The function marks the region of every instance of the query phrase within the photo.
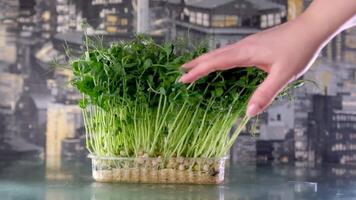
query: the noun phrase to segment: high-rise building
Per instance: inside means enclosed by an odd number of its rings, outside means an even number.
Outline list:
[[[319,104],[317,99],[313,100],[313,95],[318,94],[328,96],[334,96],[342,99],[341,103],[343,107],[337,108],[342,111],[356,111],[356,97],[355,93],[356,89],[355,67],[351,64],[340,62],[336,63],[324,58],[320,58],[313,66],[303,77],[306,81],[303,87],[298,88],[293,91],[290,109],[283,107],[280,103],[276,103],[270,106],[266,113],[267,117],[267,121],[263,121],[261,125],[261,129],[260,139],[257,143],[257,153],[261,152],[259,148],[263,146],[259,144],[267,145],[269,141],[275,141],[274,136],[276,135],[280,135],[280,141],[286,142],[287,133],[293,132],[294,148],[288,148],[294,151],[294,158],[298,161],[318,161],[317,154],[315,144],[315,138],[308,128],[310,125],[310,113],[313,113],[313,108],[314,104]],[[317,82],[317,86],[310,82],[307,81],[310,80]],[[281,118],[281,122],[277,120]],[[268,147],[262,147],[266,149]]]
[[[59,68],[61,69],[56,69],[54,72],[53,79],[49,79],[47,82],[47,86],[51,93],[51,96],[54,97],[54,101],[57,103],[66,104],[76,104],[82,97],[76,89],[69,84],[68,84],[73,78],[73,74],[71,70],[69,69],[63,68]]]
[[[0,150],[4,153],[9,155],[14,153],[25,154],[32,153],[36,154],[41,152],[41,145],[43,142],[44,135],[38,133],[38,118],[36,106],[33,100],[25,90],[24,81],[23,77],[19,75],[4,72],[0,72],[0,94],[1,98],[0,107],[0,115],[2,116],[3,126],[2,128],[4,132],[0,132],[2,140],[0,143]]]
[[[355,27],[349,29],[344,32],[344,43],[345,41],[343,56],[344,61],[349,63],[356,64],[356,29]]]
[[[248,132],[244,132],[240,134],[239,135],[237,140],[235,143],[232,148],[230,152],[231,158],[230,156],[231,162],[248,162],[255,161],[256,159],[256,138],[251,136]]]
[[[289,155],[292,150],[294,150],[294,147],[290,147],[290,143],[292,139],[294,124],[294,104],[288,100],[284,99],[281,99],[274,102],[270,109],[264,114],[263,120],[260,125],[260,135],[258,136],[257,147],[257,155],[258,159],[266,160],[275,160],[277,161],[282,159],[286,161],[294,160],[294,156]]]
[[[355,122],[356,122],[356,111],[347,111],[342,109],[342,96],[333,96],[313,95],[313,109],[309,117],[308,134],[311,138],[312,145],[315,150],[315,156],[317,161],[334,162],[344,164],[356,163],[356,158],[355,154],[356,150],[356,136],[355,132],[356,128]]]
[[[331,61],[336,61],[334,62],[343,61],[344,59],[345,41],[345,33],[341,33],[341,34],[335,36],[323,49],[321,54],[325,57]]]
[[[134,34],[135,25],[134,24],[134,7],[133,1],[129,0],[92,0],[90,1],[83,1],[82,8],[82,15],[88,24],[89,25],[88,34],[93,34],[123,35],[125,36]]]
[[[22,37],[30,37],[32,36],[34,31],[35,31],[36,17],[35,18],[36,9],[35,11],[36,5],[36,1],[34,0],[19,0],[18,14],[17,19],[19,34]]]
[[[37,5],[35,0],[20,0],[18,8],[17,27],[17,31],[16,35],[17,45],[16,51],[17,64],[13,66],[10,70],[15,73],[19,73],[29,75],[31,71],[30,65],[31,63],[31,51],[37,43],[38,38],[35,37],[36,29],[36,5]]]
[[[16,60],[16,46],[15,41],[10,41],[8,36],[6,35],[11,34],[7,32],[7,27],[5,26],[0,26],[0,60],[5,63],[10,64],[10,63],[14,64]],[[0,70],[1,72],[1,68]]]
[[[352,129],[345,129],[340,126],[337,128],[332,124],[345,124],[341,120],[347,120],[351,123],[352,117],[346,117],[356,112],[356,102],[355,92],[356,90],[355,67],[351,64],[340,62],[337,63],[331,62],[324,58],[316,63],[304,77],[307,80],[312,80],[318,82],[318,87],[312,85],[307,83],[303,88],[299,88],[295,95],[294,105],[295,125],[294,129],[295,147],[295,156],[298,161],[332,161],[341,162],[342,158],[337,157],[331,149],[333,144],[337,142],[336,133],[345,135],[347,136],[338,136],[339,140],[348,136],[346,135],[354,133]],[[354,143],[350,139],[348,141]]]
[[[56,31],[60,33],[63,32],[73,31],[77,31],[81,30],[82,14],[81,8],[83,0],[76,1],[72,0],[56,0],[53,13],[55,15],[55,19],[57,19],[53,22],[55,23]]]
[[[336,62],[347,62],[352,64],[356,64],[356,28],[350,28],[337,35],[326,45],[322,51],[322,55],[328,59],[328,60]]]
[[[153,36],[158,36],[165,37],[162,39],[169,40],[170,38],[170,31],[172,31],[172,29],[169,16],[168,2],[165,0],[150,0],[149,3],[149,18],[148,16],[149,22],[149,28],[148,33]]]
[[[76,105],[67,105],[52,103],[48,105],[47,114],[47,119],[46,142],[46,156],[53,157],[60,156],[62,151],[62,141],[67,138],[75,138],[77,129],[81,127],[83,123],[82,121],[82,117],[80,108]]]
[[[9,63],[14,64],[16,60],[16,42],[15,31],[17,28],[18,5],[18,1],[1,1],[0,4],[0,25],[1,23],[0,30],[0,60],[4,63],[11,64]],[[0,71],[5,69],[0,69]],[[1,67],[4,68],[4,65]]]
[[[56,13],[55,10],[56,0],[47,1],[45,0],[38,0],[38,2],[36,6],[36,16],[37,24],[36,22],[37,36],[39,37],[46,41],[47,40],[49,40],[56,30],[55,29],[55,17],[54,17]]]
[[[9,73],[1,72],[0,77],[0,94],[1,98],[0,105],[0,112],[4,114],[13,113],[15,112],[16,104],[17,101],[19,100],[22,93],[24,89],[24,82],[23,78],[19,75]]]
[[[282,23],[287,20],[287,11],[284,5],[267,0],[233,0],[215,1],[211,0],[203,1],[181,1],[173,0],[169,2],[170,12],[170,16],[172,20],[172,38],[183,38],[195,43],[203,41],[207,42],[211,48],[216,48],[239,40],[249,35]]]

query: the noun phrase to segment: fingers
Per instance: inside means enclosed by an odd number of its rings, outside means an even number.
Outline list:
[[[291,77],[285,73],[281,73],[274,71],[272,71],[267,77],[264,81],[256,90],[253,94],[249,101],[249,102],[246,113],[248,117],[253,117],[258,114],[262,112],[273,100],[291,79]]]
[[[223,52],[224,52],[231,49],[236,45],[232,44],[221,48],[216,49],[200,56],[194,59],[189,62],[184,64],[182,67],[186,69],[190,69],[198,64],[203,61],[222,53]]]
[[[183,83],[190,83],[195,81],[200,78],[205,76],[212,72],[219,70],[224,70],[232,68],[238,65],[239,66],[246,66],[246,65],[248,58],[245,53],[241,52],[237,49],[232,49],[234,50],[229,49],[231,50],[220,51],[220,53],[212,54],[208,56],[203,59],[195,61],[195,65],[190,66],[191,70],[189,71],[181,77],[179,81]]]

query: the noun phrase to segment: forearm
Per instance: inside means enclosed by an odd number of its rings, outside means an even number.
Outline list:
[[[296,23],[300,23],[304,25],[303,27],[307,27],[305,31],[306,31],[309,36],[313,37],[314,40],[319,40],[320,43],[325,43],[329,41],[332,37],[344,30],[356,24],[356,0],[337,0],[339,1],[331,0],[314,0],[308,8],[299,18]]]

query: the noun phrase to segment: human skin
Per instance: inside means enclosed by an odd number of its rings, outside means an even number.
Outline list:
[[[264,111],[282,89],[290,82],[298,78],[306,72],[315,60],[321,49],[336,35],[342,31],[356,24],[356,0],[314,0],[304,13],[295,19],[275,27],[247,37],[236,43],[214,50],[199,57],[181,66],[188,72],[180,78],[180,82],[185,83],[190,83],[215,71],[225,70],[237,67],[242,67],[255,66],[269,74],[254,92],[249,101],[246,113],[250,118]]]

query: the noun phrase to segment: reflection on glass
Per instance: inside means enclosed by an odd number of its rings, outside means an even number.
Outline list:
[[[168,200],[175,199],[198,200],[224,200],[224,186],[202,185],[180,185],[168,184],[170,185],[162,184],[117,184],[95,183],[90,184],[90,186],[92,195],[91,200],[108,200],[115,199],[119,197],[126,200],[150,200],[163,199]]]

